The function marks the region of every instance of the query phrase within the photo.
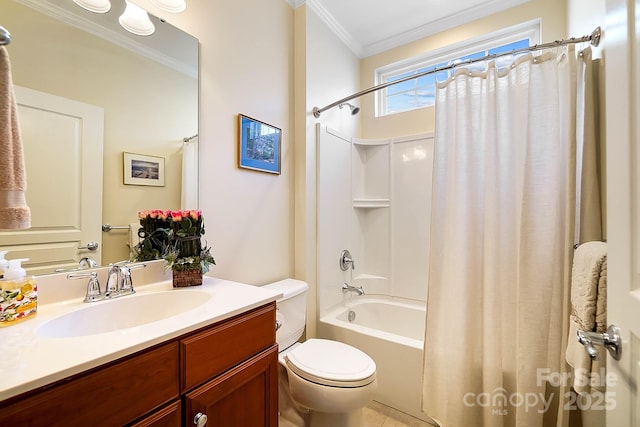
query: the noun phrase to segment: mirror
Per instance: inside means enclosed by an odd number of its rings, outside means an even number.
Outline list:
[[[117,23],[125,7],[124,0],[111,0],[112,8],[107,14],[96,14],[83,9],[70,0],[3,0],[0,4],[1,24],[11,32],[12,42],[8,47],[14,85],[98,108],[103,111],[102,148],[92,162],[82,164],[82,155],[61,157],[60,143],[54,141],[55,126],[38,130],[36,148],[24,148],[27,173],[27,202],[32,211],[32,229],[0,233],[0,248],[10,250],[8,258],[28,257],[32,260],[24,265],[31,275],[49,273],[60,267],[73,268],[82,257],[91,257],[103,265],[129,258],[130,234],[126,228],[103,232],[100,225],[107,223],[117,227],[125,227],[137,222],[137,211],[151,209],[179,209],[181,197],[183,140],[198,134],[198,40],[162,20],[150,15],[156,31],[150,36],[138,36],[128,32]],[[165,186],[126,185],[124,178],[124,152],[164,159]],[[76,190],[95,178],[98,182],[89,195],[97,199],[88,208],[80,205],[90,199]],[[101,242],[100,251],[77,250],[91,241]],[[45,235],[34,251],[26,246],[36,243],[38,232]],[[44,121],[23,122],[20,113],[21,129]],[[46,240],[55,234],[59,240]]]

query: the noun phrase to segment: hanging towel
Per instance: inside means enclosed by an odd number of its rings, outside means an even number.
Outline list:
[[[140,228],[140,222],[136,222],[134,223],[130,223],[128,229],[128,242],[127,244],[130,250],[130,259],[134,259],[136,255],[135,248],[137,244],[141,241],[139,237],[138,232]]]
[[[574,389],[579,392],[605,391],[605,385],[606,351],[600,346],[596,347],[600,352],[600,360],[592,361],[588,355],[583,345],[579,343],[576,337],[579,330],[602,333],[606,332],[607,249],[606,243],[593,241],[582,244],[575,250],[572,273],[571,290],[571,309],[569,338],[566,354],[567,363],[574,369],[573,382]]]
[[[23,152],[17,113],[17,106],[11,76],[11,70],[8,53],[4,46],[0,46],[0,229],[9,230],[31,228],[31,217],[30,210],[26,203],[25,193],[26,187],[26,176]]]

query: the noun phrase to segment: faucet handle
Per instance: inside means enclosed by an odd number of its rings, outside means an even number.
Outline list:
[[[107,282],[105,286],[104,297],[107,298],[113,298],[119,296],[119,282],[121,274],[120,266],[116,265],[112,265],[108,272],[107,278]]]
[[[104,298],[104,294],[101,291],[99,282],[97,276],[96,271],[88,273],[71,273],[67,275],[67,278],[72,279],[89,278],[87,289],[85,297],[84,302],[93,302],[101,300]]]
[[[125,265],[123,265],[119,267],[120,269],[120,275],[121,275],[119,284],[120,288],[119,290],[121,295],[133,294],[135,291],[133,287],[133,283],[131,275],[131,271],[129,267]]]
[[[131,294],[135,293],[131,271],[139,269],[146,268],[147,265],[143,263],[132,264],[122,263],[123,264],[118,263],[117,265],[120,270],[120,278],[119,287],[120,295],[124,295]]]
[[[345,249],[341,251],[339,261],[339,265],[342,271],[346,271],[350,268],[349,267],[353,270],[355,269],[355,263],[350,253],[350,251]]]

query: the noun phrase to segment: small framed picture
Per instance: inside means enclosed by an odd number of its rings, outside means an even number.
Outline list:
[[[165,186],[165,158],[159,157],[123,152],[124,172],[124,184],[129,185],[156,186]]]
[[[249,169],[276,174],[281,174],[281,129],[252,118],[239,114],[239,167]]]

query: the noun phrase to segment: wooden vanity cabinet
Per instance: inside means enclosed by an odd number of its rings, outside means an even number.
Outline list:
[[[242,427],[278,427],[278,348],[275,342],[275,303],[258,309],[218,326],[180,341],[181,369],[181,391],[185,393],[184,402],[185,416],[184,425],[194,425],[194,419],[199,413],[207,416],[209,426]]]
[[[0,403],[0,426],[73,426],[77,425],[155,427],[192,426],[198,412],[207,416],[208,426],[243,427],[277,427],[278,423],[278,351],[275,341],[275,302],[263,306],[119,360],[10,399]]]
[[[78,375],[73,376],[15,398],[7,402],[0,403],[0,426],[99,426],[113,426],[124,425],[168,402],[179,398],[178,367],[178,343],[174,341]],[[46,363],[47,355],[42,355],[42,363]]]
[[[177,400],[153,412],[149,415],[131,425],[130,427],[172,427],[181,426],[182,410],[181,401]]]

